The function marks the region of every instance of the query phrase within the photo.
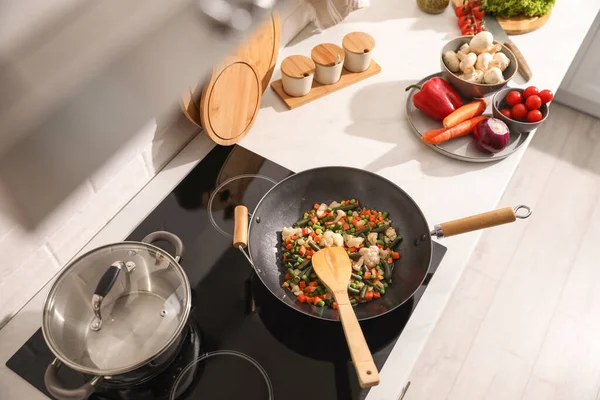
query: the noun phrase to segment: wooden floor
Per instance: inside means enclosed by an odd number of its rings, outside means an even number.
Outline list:
[[[519,223],[486,231],[411,375],[411,385],[404,400],[480,399],[575,400],[600,400],[600,121],[558,104],[552,104],[552,115],[535,136],[503,198],[501,205],[527,204],[535,208],[532,217]]]

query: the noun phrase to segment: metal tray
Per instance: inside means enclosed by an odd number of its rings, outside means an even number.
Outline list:
[[[459,137],[437,145],[433,145],[423,144],[442,154],[455,159],[471,162],[494,162],[503,159],[507,157],[519,149],[525,142],[529,133],[511,132],[509,145],[503,151],[493,154],[483,152],[478,149],[470,135]],[[406,110],[407,118],[417,137],[421,140],[423,133],[428,130],[442,128],[441,122],[433,120],[413,105],[412,97],[418,90],[413,88],[409,91],[407,99]],[[421,85],[433,77],[442,77],[441,72],[429,76],[421,80],[417,85]],[[492,96],[485,98],[488,102],[488,108],[484,114],[492,116],[491,104]],[[463,99],[464,104],[474,99]]]

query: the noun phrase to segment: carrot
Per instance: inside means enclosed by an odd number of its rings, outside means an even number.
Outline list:
[[[439,128],[441,129],[436,129],[427,131],[423,133],[422,138],[422,139],[425,143],[429,143],[434,137],[446,131],[446,128]]]
[[[390,258],[388,258],[387,262],[388,264],[392,264],[393,261],[391,256]]]
[[[302,280],[299,283],[299,287],[302,289],[306,288],[306,282]]]
[[[343,227],[344,231],[345,230],[351,229],[350,228],[349,224],[344,224]]]
[[[484,112],[487,106],[487,102],[484,100],[477,100],[462,106],[457,109],[443,119],[443,124],[445,128],[450,128],[470,119],[480,115]]]
[[[296,240],[298,239],[298,236],[296,235],[294,235],[290,238],[295,241]]]
[[[370,279],[371,277],[371,272],[365,272],[363,276],[365,280],[366,279]]]
[[[285,280],[290,280],[291,278],[291,276],[288,272],[285,276]]]
[[[290,243],[289,243],[284,247],[289,250],[293,248],[292,244]]]
[[[313,206],[313,207],[316,211],[320,206],[319,204],[315,203]]]
[[[374,292],[372,291],[367,291],[364,298],[366,300],[372,300],[374,295]]]
[[[302,228],[302,236],[307,236],[309,233],[308,228]]]
[[[308,297],[303,294],[299,294],[297,297],[300,302],[302,303],[306,302],[307,298]]]
[[[380,298],[381,296],[382,295],[378,292],[374,292],[374,295],[373,293],[374,298]]]
[[[392,258],[395,259],[399,259],[400,257],[399,253],[397,252],[393,252],[392,254]]]
[[[306,247],[303,245],[301,245],[299,249],[299,253],[302,257],[303,256],[306,254]]]
[[[338,309],[338,305],[337,302],[333,302],[332,305],[333,309]]]
[[[316,281],[311,281],[309,284],[310,287],[316,287],[320,284]]]
[[[451,139],[469,134],[475,127],[479,122],[488,118],[487,116],[477,116],[475,117],[460,123],[448,129],[442,133],[436,136],[429,141],[424,142],[430,144],[438,144]]]
[[[314,224],[316,224],[318,222],[318,218],[316,216],[312,216],[314,217],[311,217],[310,221]]]

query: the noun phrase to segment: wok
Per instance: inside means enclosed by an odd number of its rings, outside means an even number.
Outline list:
[[[275,297],[293,309],[310,316],[326,320],[339,321],[339,315],[336,309],[317,307],[297,301],[295,295],[281,286],[286,272],[282,265],[281,240],[282,227],[291,226],[316,203],[327,203],[355,198],[368,208],[389,212],[392,225],[404,239],[398,248],[402,258],[395,261],[392,276],[392,283],[380,299],[356,305],[354,309],[359,320],[366,320],[380,316],[400,306],[412,297],[426,277],[432,257],[432,236],[442,237],[455,235],[511,222],[518,218],[527,218],[532,213],[528,206],[509,207],[437,225],[431,231],[425,217],[415,201],[402,189],[387,179],[367,171],[346,167],[322,167],[301,172],[284,179],[267,192],[256,207],[248,223],[248,212],[245,206],[238,206],[235,213],[234,246],[240,249],[254,268],[261,281]],[[525,212],[517,214],[520,209]],[[243,249],[247,247],[248,255]]]

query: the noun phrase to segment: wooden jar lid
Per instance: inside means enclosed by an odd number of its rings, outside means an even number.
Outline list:
[[[375,42],[372,36],[366,33],[362,32],[353,32],[344,36],[342,43],[344,49],[352,53],[364,53],[371,52],[375,46]]]
[[[324,66],[331,66],[335,65],[335,60],[338,55],[340,56],[340,62],[344,61],[344,53],[343,49],[336,45],[331,43],[324,43],[316,46],[312,49],[311,53],[311,57],[314,62],[319,65]]]
[[[246,135],[254,122],[258,112],[262,95],[262,76],[252,62],[238,57],[231,57],[214,70],[209,84],[205,86],[201,97],[200,112],[201,124],[210,138],[218,144],[225,145],[232,145]]]
[[[309,75],[313,74],[315,69],[315,63],[309,58],[305,56],[299,55],[293,55],[284,59],[281,65],[281,72],[286,75],[293,78],[302,78]]]

